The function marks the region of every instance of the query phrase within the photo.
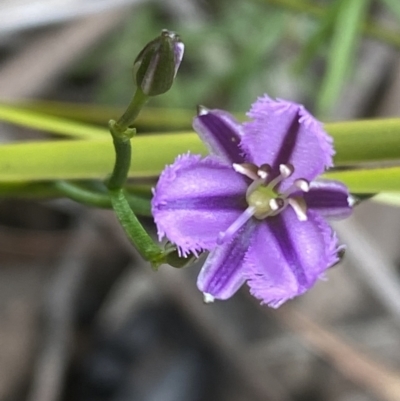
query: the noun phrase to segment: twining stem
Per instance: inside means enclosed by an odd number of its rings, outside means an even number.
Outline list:
[[[113,137],[113,143],[116,155],[114,167],[113,171],[108,181],[107,186],[110,189],[118,189],[123,187],[126,181],[130,167],[131,159],[131,145],[130,140],[134,133],[131,130],[131,135],[119,135],[115,132],[113,132],[115,125],[113,121],[110,121],[109,128],[110,126],[110,131]]]
[[[165,256],[163,250],[156,244],[154,242],[143,227],[132,210],[125,196],[123,189],[110,189],[109,192],[113,208],[121,225],[124,229],[129,239],[139,252],[144,259],[150,261],[154,267],[156,267],[165,262]]]
[[[103,208],[112,208],[112,203],[109,194],[96,192],[67,181],[61,180],[54,182],[54,187],[65,196],[75,201],[85,205]],[[148,200],[136,195],[126,194],[126,198],[134,213],[144,216],[151,216],[150,204]]]
[[[146,102],[148,98],[138,87],[126,111],[120,119],[116,122],[112,120],[109,123],[109,127],[113,140],[116,158],[113,171],[106,183],[112,206],[120,223],[124,229],[126,234],[131,242],[136,248],[144,259],[150,261],[155,268],[166,261],[166,254],[152,239],[141,224],[132,210],[128,201],[123,187],[126,182],[131,162],[131,139],[135,133],[135,130],[129,127],[133,122]]]
[[[282,7],[293,12],[303,12],[317,18],[322,18],[326,12],[324,7],[313,4],[303,0],[260,0],[260,1]],[[372,22],[366,22],[362,24],[362,32],[371,37],[382,41],[395,47],[400,48],[400,33],[395,31],[386,29]]]

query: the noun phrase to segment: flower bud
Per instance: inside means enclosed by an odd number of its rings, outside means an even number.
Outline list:
[[[148,96],[155,96],[167,92],[171,87],[182,59],[184,51],[184,45],[180,40],[179,36],[173,32],[166,30],[162,30],[160,36],[147,44],[137,57],[134,63],[133,76],[138,87],[140,87],[144,94]]]

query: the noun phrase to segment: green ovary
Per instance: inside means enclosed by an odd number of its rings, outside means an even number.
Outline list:
[[[248,205],[255,208],[254,217],[260,219],[264,218],[266,214],[268,214],[273,211],[270,206],[270,201],[276,197],[276,195],[272,189],[264,186],[260,186],[252,192],[247,196],[247,201]]]

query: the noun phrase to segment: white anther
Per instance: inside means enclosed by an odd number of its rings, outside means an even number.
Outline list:
[[[264,171],[260,170],[258,170],[257,173],[258,177],[264,180],[268,177],[268,173]]]
[[[283,206],[282,202],[279,202],[279,200],[283,201],[279,198],[274,198],[269,201],[269,205],[273,212],[277,211]]]
[[[235,171],[243,175],[244,175],[253,180],[258,180],[259,176],[257,175],[257,171],[258,169],[256,165],[249,163],[237,164],[239,163],[233,163],[233,167]]]
[[[271,166],[267,164],[262,164],[264,165],[261,165],[257,172],[257,174],[261,179],[266,180],[268,176],[271,172],[272,170]]]
[[[300,189],[300,190],[304,192],[308,192],[310,188],[310,185],[308,181],[304,179],[297,179],[294,183],[296,187]]]
[[[203,299],[204,303],[209,304],[209,303],[213,303],[215,299],[211,294],[207,293],[203,293]]]
[[[284,177],[282,178],[287,178],[291,176],[292,175],[294,171],[294,167],[290,164],[281,164],[279,167],[280,174]]]

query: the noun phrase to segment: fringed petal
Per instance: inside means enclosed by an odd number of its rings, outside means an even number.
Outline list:
[[[271,165],[275,176],[279,174],[279,164],[293,164],[294,172],[292,176],[284,181],[282,185],[283,190],[289,187],[296,179],[303,178],[312,181],[326,169],[333,165],[332,158],[334,152],[331,139],[322,128],[322,124],[313,117],[302,105],[282,100],[274,100],[266,96],[258,98],[247,115],[253,120],[243,124],[244,134],[241,143],[241,147],[248,157],[247,161],[260,165],[267,163]]]
[[[243,177],[219,160],[211,157],[204,159],[196,155],[184,155],[177,158],[174,163],[166,168],[162,173],[155,189],[152,204],[152,211],[158,230],[159,238],[166,236],[169,240],[177,245],[183,255],[189,252],[196,253],[202,250],[209,250],[214,248],[219,233],[226,230],[246,208],[245,195],[247,185]]]
[[[326,222],[317,213],[309,211],[307,221],[299,221],[295,213],[291,208],[287,208],[280,215],[270,218],[258,225],[251,242],[249,250],[245,258],[244,271],[251,293],[263,303],[275,308],[290,299],[303,293],[312,287],[317,279],[322,276],[324,271],[339,260],[338,253],[340,249],[336,235]]]
[[[200,291],[211,296],[216,299],[228,299],[237,291],[244,282],[243,269],[243,262],[253,233],[257,224],[254,220],[250,220],[240,229],[235,237],[229,242],[216,247],[209,255],[198,277],[197,285]]]

